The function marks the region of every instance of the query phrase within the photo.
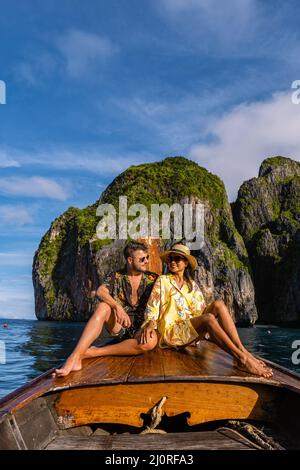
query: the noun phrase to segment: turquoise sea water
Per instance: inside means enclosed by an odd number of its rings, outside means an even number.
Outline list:
[[[76,343],[85,324],[81,323],[52,322],[0,319],[0,351],[7,353],[4,364],[4,356],[0,354],[0,397],[4,396],[43,372],[62,363],[71,351]],[[292,347],[292,343],[296,340],[300,340],[300,329],[292,329],[267,326],[256,326],[252,328],[240,328],[239,331],[242,341],[249,350],[300,374],[300,365],[292,364],[292,354],[296,351]],[[109,337],[103,338],[102,343],[109,342]]]

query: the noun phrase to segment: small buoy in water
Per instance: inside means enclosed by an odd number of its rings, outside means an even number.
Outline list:
[[[266,333],[271,334],[271,331],[269,330],[266,331],[268,332]]]
[[[3,326],[4,328],[8,328],[8,324],[6,323],[4,323]]]

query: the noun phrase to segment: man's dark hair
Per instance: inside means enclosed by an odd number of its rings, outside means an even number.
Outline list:
[[[127,260],[128,257],[132,257],[134,252],[138,250],[142,250],[143,251],[148,252],[148,248],[146,245],[146,244],[136,241],[132,240],[133,241],[129,241],[126,245],[123,252],[125,259]]]

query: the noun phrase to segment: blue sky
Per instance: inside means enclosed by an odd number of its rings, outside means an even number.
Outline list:
[[[300,107],[291,102],[291,83],[300,78],[300,44],[299,31],[300,5],[298,1],[218,0],[66,0],[32,1],[2,0],[0,6],[0,79],[6,83],[6,105],[0,105],[0,317],[34,318],[31,276],[32,258],[41,238],[53,220],[70,206],[84,207],[96,200],[109,182],[129,165],[159,160],[172,155],[187,156],[221,177],[225,183],[230,200],[234,200],[239,185],[245,180],[257,175],[259,166],[264,157],[281,154],[300,161]]]

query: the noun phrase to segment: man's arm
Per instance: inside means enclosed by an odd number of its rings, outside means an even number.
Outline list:
[[[121,325],[126,328],[131,326],[131,322],[130,318],[123,308],[110,294],[108,287],[104,284],[103,284],[97,289],[96,294],[97,298],[106,303],[111,307],[115,315],[117,323]]]
[[[101,284],[96,291],[96,295],[98,299],[108,304],[111,308],[115,308],[117,307],[117,303],[110,294],[109,290],[105,284]]]

